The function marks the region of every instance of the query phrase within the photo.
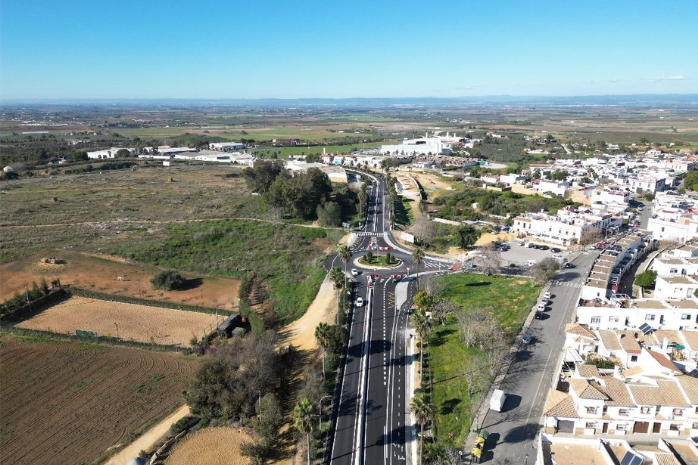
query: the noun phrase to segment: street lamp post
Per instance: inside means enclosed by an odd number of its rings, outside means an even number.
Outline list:
[[[409,276],[409,272],[410,268],[408,266],[407,268],[407,276]]]

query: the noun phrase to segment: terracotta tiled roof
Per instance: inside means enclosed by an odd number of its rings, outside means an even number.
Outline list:
[[[698,331],[683,331],[682,334],[688,345],[692,350],[698,350]]]
[[[622,347],[618,340],[615,332],[607,330],[599,330],[598,332],[602,343],[606,350],[622,350]]]
[[[638,365],[638,366],[633,367],[622,371],[623,376],[627,377],[631,377],[639,374],[643,372],[644,371],[642,367]]]
[[[659,453],[655,453],[655,463],[658,465],[676,465],[677,463],[674,458],[673,454],[669,453],[661,453],[657,452]]]
[[[570,395],[566,393],[552,389],[550,389],[546,400],[543,413],[544,415],[567,418],[579,418],[574,406],[574,401]]]
[[[659,363],[664,367],[671,370],[675,373],[678,374],[682,373],[671,361],[668,357],[658,352],[650,350],[646,351]]]
[[[573,334],[592,339],[597,340],[596,335],[588,329],[586,325],[575,323],[565,325],[565,333]]]
[[[568,381],[571,387],[578,396],[578,397],[583,399],[608,400],[608,397],[604,393],[600,391],[594,386],[598,385],[595,383],[592,385],[588,380],[584,379],[569,379]]]
[[[677,343],[683,345],[683,342],[678,335],[677,331],[671,330],[654,330],[653,333],[653,339],[655,339],[657,344],[662,344],[664,338],[666,337],[669,343]]]
[[[600,377],[603,385],[594,384],[595,386],[609,398],[604,404],[608,406],[621,406],[630,407],[635,406],[635,403],[627,388],[626,384],[620,380],[610,376]]]
[[[595,365],[583,364],[577,366],[578,371],[580,376],[584,378],[598,377],[600,376],[598,368]]]
[[[682,375],[677,377],[676,378],[688,398],[690,403],[694,405],[698,405],[698,378],[686,375]]]
[[[658,386],[631,384],[627,385],[637,404],[641,406],[654,406],[658,405],[663,406],[690,407],[676,382],[668,380],[663,381],[659,379]]]
[[[641,348],[635,338],[633,331],[624,331],[617,331],[620,338],[620,343],[624,350],[628,353],[633,353],[638,354],[641,352]]]

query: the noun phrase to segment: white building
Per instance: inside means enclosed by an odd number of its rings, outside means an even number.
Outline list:
[[[88,158],[93,159],[110,159],[115,158],[117,153],[121,150],[127,150],[131,155],[135,155],[137,153],[137,149],[133,148],[127,148],[113,147],[109,149],[89,152],[87,152]]]
[[[433,136],[429,137],[428,132],[423,138],[407,139],[402,140],[400,144],[390,145],[382,145],[380,151],[381,154],[425,155],[449,154],[453,146],[464,146],[471,140],[467,138],[459,137],[455,134],[451,136],[448,132],[445,137],[440,135],[437,131]]]
[[[597,231],[602,231],[609,227],[616,226],[622,224],[622,218],[600,210],[582,209],[577,210],[570,207],[558,211],[556,215],[551,215],[543,213],[527,213],[514,219],[513,232],[538,238],[543,241],[567,246],[574,242],[573,238],[579,243],[585,235]]]
[[[246,148],[244,144],[236,142],[217,142],[213,143],[209,143],[209,149],[217,151],[235,151]]]

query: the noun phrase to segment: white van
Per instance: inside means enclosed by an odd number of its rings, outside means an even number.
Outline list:
[[[535,266],[533,265],[537,264],[537,260],[528,260],[527,262],[527,266],[530,267]]]
[[[501,411],[506,399],[506,394],[501,390],[494,390],[493,394],[490,400],[490,409],[495,410],[493,411],[501,412]]]

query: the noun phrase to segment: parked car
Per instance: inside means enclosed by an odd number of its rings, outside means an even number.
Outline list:
[[[529,334],[524,334],[522,338],[522,340],[523,344],[527,344],[531,343],[532,339],[532,336]]]
[[[548,300],[552,298],[552,294],[550,292],[546,292],[543,296],[543,299],[547,301]]]
[[[560,253],[561,251],[561,249],[557,248],[552,248],[549,250],[553,253]]]
[[[363,298],[360,297],[356,299],[355,307],[362,307],[364,303]]]
[[[542,300],[538,305],[538,310],[543,311],[546,309],[548,302],[547,300]]]
[[[550,248],[546,245],[540,245],[537,247],[541,250],[547,250]]]
[[[558,260],[562,260],[564,257],[560,254],[552,254],[552,258]]]
[[[563,266],[564,269],[570,269],[575,268],[575,265],[571,263],[567,262],[569,263],[565,263]]]
[[[540,319],[542,320],[544,316],[544,313],[542,311],[538,310],[537,310],[535,314],[535,319]]]

